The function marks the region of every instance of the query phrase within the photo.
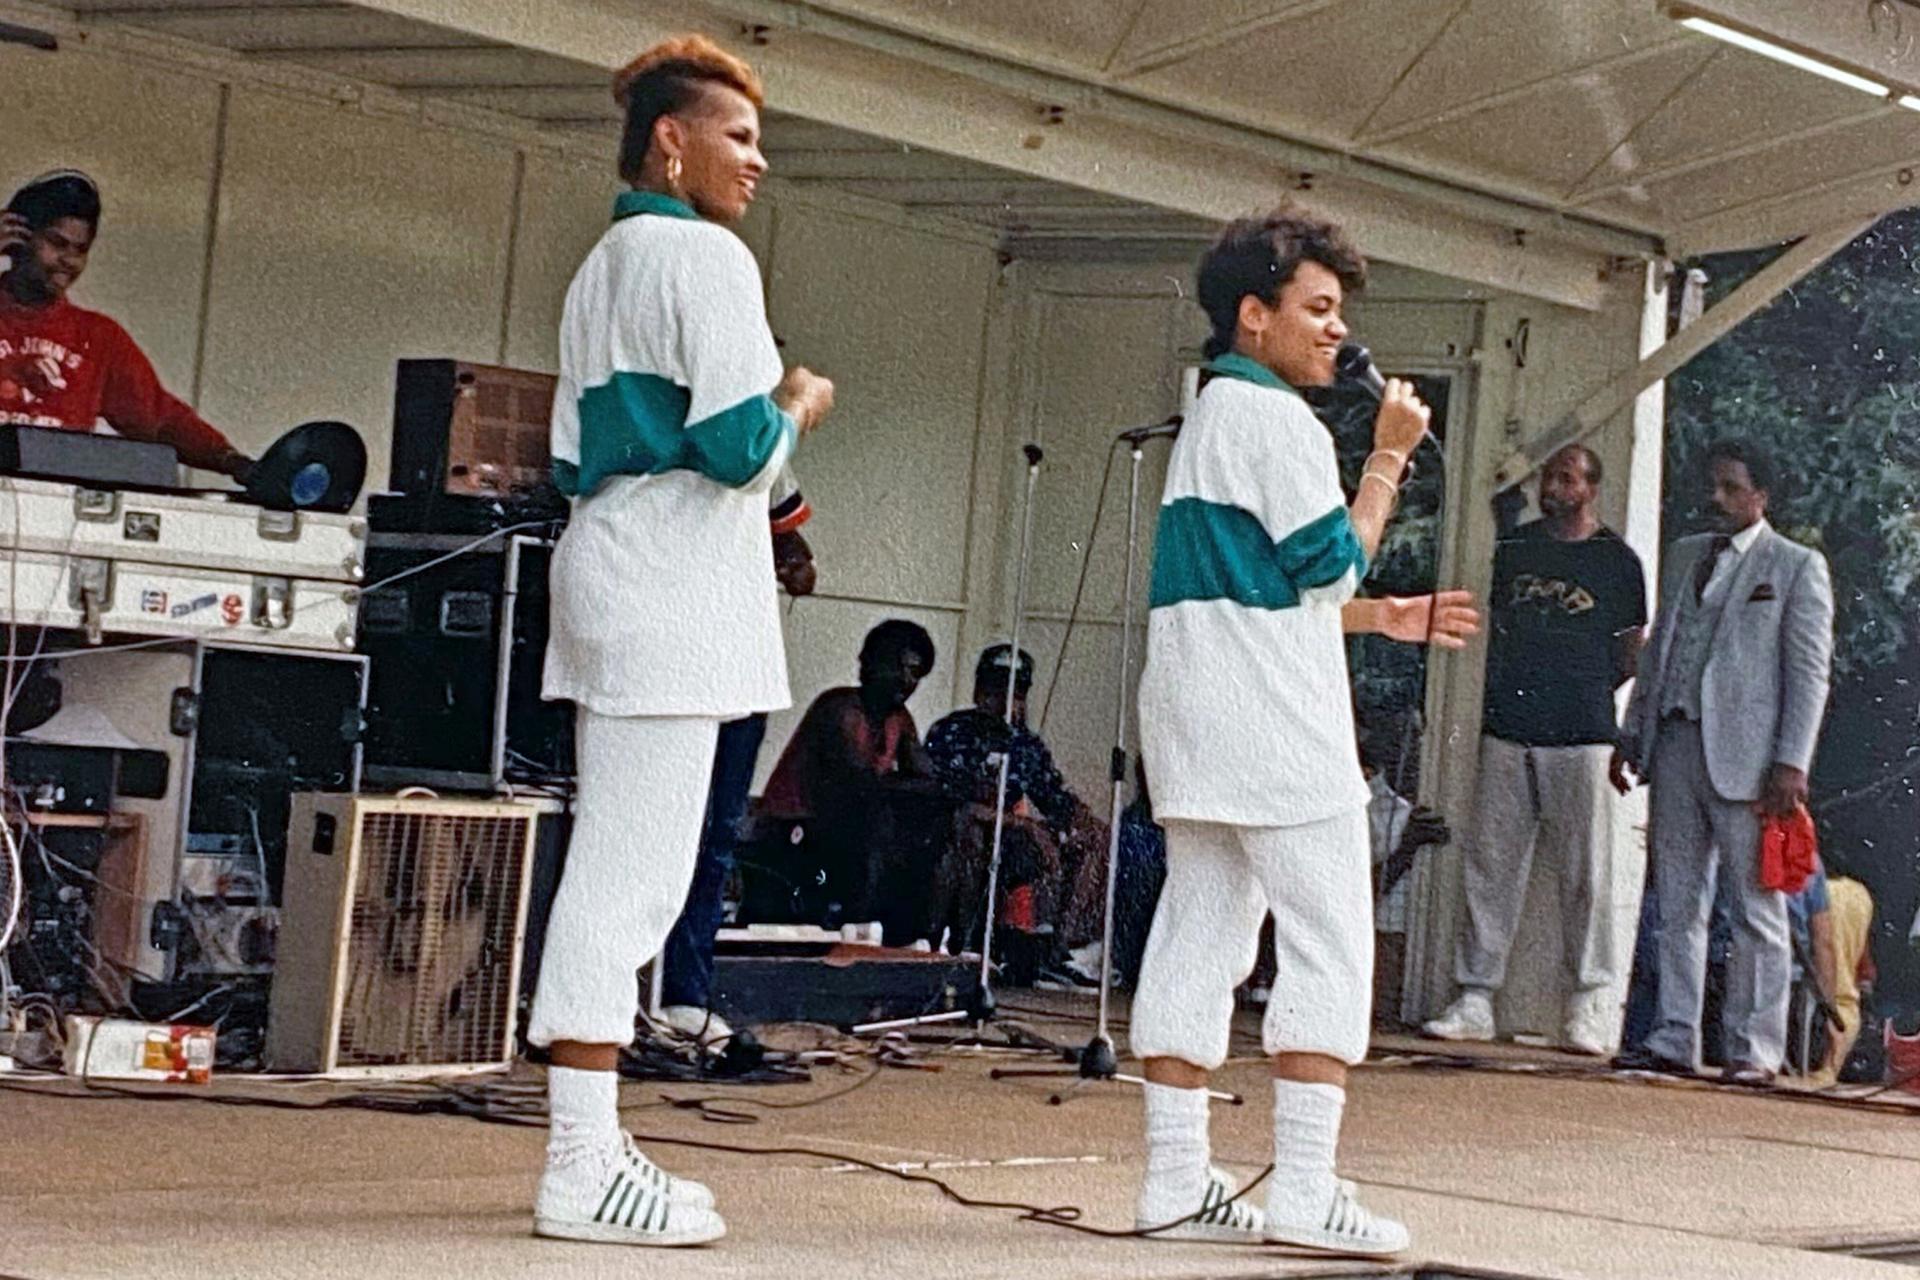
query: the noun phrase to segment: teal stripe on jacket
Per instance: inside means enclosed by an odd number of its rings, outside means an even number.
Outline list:
[[[1368,562],[1345,509],[1339,506],[1275,543],[1257,517],[1243,508],[1189,496],[1165,505],[1159,515],[1149,606],[1156,608],[1192,601],[1224,599],[1249,608],[1276,610],[1298,606],[1304,591],[1337,583],[1350,567],[1364,579]]]
[[[590,494],[614,475],[653,475],[675,470],[693,470],[727,487],[741,488],[759,474],[794,428],[793,420],[766,395],[754,396],[697,423],[685,424],[691,397],[688,390],[652,373],[618,372],[605,384],[586,389],[579,399],[580,459],[577,465],[556,458],[553,470],[556,486],[569,497]]]

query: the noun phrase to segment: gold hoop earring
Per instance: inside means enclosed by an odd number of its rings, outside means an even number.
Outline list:
[[[677,156],[670,156],[667,161],[666,172],[666,180],[670,193],[678,196],[683,170],[683,166],[681,158]]]

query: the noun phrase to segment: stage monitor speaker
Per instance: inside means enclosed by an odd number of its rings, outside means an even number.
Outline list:
[[[553,547],[543,539],[516,537],[474,549],[463,535],[375,534],[368,539],[368,577],[374,581],[418,569],[391,586],[367,593],[360,608],[360,651],[371,660],[366,755],[368,780],[385,787],[418,784],[450,790],[493,791],[511,784],[545,784],[572,778],[573,721],[571,704],[544,702],[539,695],[547,641],[547,571]]]
[[[506,1066],[514,1060],[518,980],[538,817],[533,807],[501,801],[457,801],[302,793],[294,798],[277,966],[271,996],[265,1059],[272,1070],[324,1073],[426,1072]]]

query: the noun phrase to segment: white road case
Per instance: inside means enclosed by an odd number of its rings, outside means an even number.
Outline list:
[[[91,489],[62,482],[0,476],[0,547],[174,566],[221,569],[323,581],[360,582],[365,561],[366,523],[358,515],[274,511],[215,495],[172,494]]]
[[[0,548],[0,614],[20,626],[80,629],[94,642],[109,634],[176,636],[234,644],[342,652],[354,648],[358,586],[338,581],[321,581],[234,569],[202,568]]]

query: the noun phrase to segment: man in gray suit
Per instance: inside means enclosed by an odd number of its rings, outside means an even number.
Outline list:
[[[1708,937],[1718,875],[1727,878],[1733,936],[1723,1017],[1728,1081],[1757,1085],[1770,1084],[1784,1057],[1790,964],[1788,915],[1784,895],[1758,883],[1762,817],[1788,814],[1806,801],[1810,768],[1828,696],[1832,645],[1833,602],[1828,567],[1822,554],[1782,538],[1765,519],[1776,481],[1766,458],[1751,444],[1721,441],[1708,450],[1715,533],[1680,539],[1669,549],[1662,572],[1659,606],[1611,768],[1615,787],[1627,791],[1630,771],[1651,784],[1650,853],[1658,910],[1658,1016],[1644,1049],[1616,1060],[1623,1066],[1682,1073],[1697,1071]]]

